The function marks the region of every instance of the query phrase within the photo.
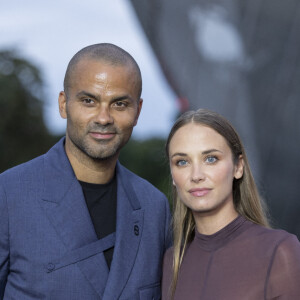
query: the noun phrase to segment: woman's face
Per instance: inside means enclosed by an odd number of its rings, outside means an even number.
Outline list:
[[[209,127],[194,123],[190,123],[177,130],[170,142],[169,147],[170,166],[174,185],[175,185],[179,196],[182,202],[192,210],[194,217],[204,215],[210,215],[219,212],[225,212],[229,210],[234,210],[232,186],[234,178],[240,178],[243,174],[243,161],[241,157],[236,165],[233,162],[232,152],[223,136],[218,133]]]

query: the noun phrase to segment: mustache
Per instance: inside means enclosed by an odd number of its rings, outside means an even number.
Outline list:
[[[110,124],[106,125],[97,124],[93,124],[89,126],[88,131],[89,132],[107,133],[118,133],[118,129],[114,126]]]

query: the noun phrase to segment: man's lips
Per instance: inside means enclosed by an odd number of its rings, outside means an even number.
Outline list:
[[[93,138],[98,139],[109,139],[113,138],[116,134],[115,132],[89,132],[89,133]]]
[[[194,189],[190,189],[188,192],[192,195],[196,197],[200,197],[204,196],[212,190],[209,188],[192,188]]]

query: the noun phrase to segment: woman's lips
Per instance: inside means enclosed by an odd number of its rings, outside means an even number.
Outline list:
[[[194,189],[190,189],[189,192],[192,195],[196,197],[200,197],[204,196],[212,190],[208,188],[192,188]]]

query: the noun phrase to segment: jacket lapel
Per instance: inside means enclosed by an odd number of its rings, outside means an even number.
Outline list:
[[[40,203],[46,214],[56,231],[68,251],[73,251],[97,241],[97,237],[87,208],[81,186],[78,182],[64,150],[64,141],[63,139],[46,154],[44,162],[44,191]],[[79,262],[78,265],[81,270],[99,295],[103,295],[104,290],[108,276],[108,268],[103,254],[102,253],[95,259],[86,259]]]
[[[127,282],[135,262],[143,230],[143,210],[142,210],[129,178],[125,172],[127,172],[118,162],[117,167],[117,183],[118,187],[117,194],[117,212],[116,241],[112,263],[108,279],[103,298],[103,300],[119,299],[120,296]]]

